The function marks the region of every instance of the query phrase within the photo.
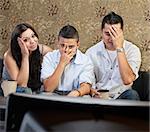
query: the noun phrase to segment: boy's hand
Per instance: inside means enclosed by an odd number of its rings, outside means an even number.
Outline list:
[[[69,64],[75,53],[71,51],[67,51],[69,52],[62,52],[61,55],[60,62],[61,62],[66,66],[68,64]]]

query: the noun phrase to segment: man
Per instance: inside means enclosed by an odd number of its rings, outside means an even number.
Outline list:
[[[102,35],[102,41],[101,41],[89,49],[87,50],[86,54],[90,57],[94,64],[94,68],[96,79],[96,85],[92,87],[94,87],[98,90],[109,90],[110,94],[110,98],[112,98],[117,99],[115,98],[124,99],[129,99],[138,100],[139,98],[137,92],[131,89],[131,86],[133,82],[138,76],[138,72],[140,67],[141,61],[141,54],[139,48],[131,43],[131,42],[124,40],[123,29],[123,21],[122,17],[113,12],[110,12],[109,14],[104,17],[102,23],[101,27]],[[98,94],[98,92],[93,89],[92,88],[92,93]]]
[[[94,81],[95,80],[94,75],[94,68],[92,63],[88,57],[79,50],[78,49],[80,45],[78,32],[77,31],[73,26],[69,25],[67,25],[62,28],[59,33],[58,38],[58,47],[59,49],[49,53],[45,55],[42,66],[41,75],[41,79],[43,82],[45,91],[57,93],[63,95],[73,96],[77,97],[78,96],[82,96],[90,93],[90,88]]]

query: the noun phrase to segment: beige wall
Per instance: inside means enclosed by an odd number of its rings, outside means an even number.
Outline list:
[[[0,3],[0,56],[2,57],[4,52],[7,50],[9,44],[11,32],[15,25],[22,22],[27,22],[33,25],[38,33],[40,37],[40,42],[48,45],[54,48],[54,44],[57,37],[57,34],[62,26],[68,23],[74,25],[78,30],[80,35],[81,45],[80,49],[84,52],[88,48],[93,45],[101,39],[100,26],[101,21],[103,17],[107,13],[112,10],[119,14],[123,17],[125,24],[124,31],[125,29],[125,38],[131,41],[135,44],[141,49],[142,55],[142,63],[141,70],[150,71],[150,58],[149,60],[150,52],[150,0],[90,0],[22,0],[24,1],[18,0],[1,0]]]

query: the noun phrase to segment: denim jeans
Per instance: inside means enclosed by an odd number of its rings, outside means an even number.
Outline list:
[[[17,86],[16,93],[23,93],[32,94],[32,92],[31,88],[23,87]]]
[[[129,89],[125,91],[116,99],[123,99],[136,100],[140,100],[138,93],[134,90],[133,89]]]

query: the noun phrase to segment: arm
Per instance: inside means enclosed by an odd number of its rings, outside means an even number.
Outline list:
[[[72,52],[70,53],[61,53],[60,61],[52,75],[51,75],[46,79],[43,81],[44,85],[45,91],[49,91],[52,92],[58,87],[59,83],[59,81],[61,77],[66,66],[67,65],[69,64],[71,59],[72,59],[74,54]]]
[[[58,87],[59,81],[63,73],[65,66],[64,64],[60,62],[57,67],[53,74],[43,81],[44,87],[46,92],[47,91],[52,92]]]
[[[81,82],[80,87],[78,90],[74,90],[69,93],[68,96],[75,96],[73,97],[82,96],[90,93],[91,84],[87,83],[82,83]]]
[[[126,56],[124,52],[119,52],[117,53],[119,68],[121,76],[122,79],[124,84],[126,85],[130,84],[135,80],[136,76],[130,66],[126,58]]]
[[[80,75],[79,78],[80,87],[76,90],[71,91],[68,95],[69,96],[76,96],[74,97],[78,96],[82,96],[88,94],[90,94],[90,90],[93,88],[91,88],[94,83],[95,85],[95,79],[94,70],[94,66],[89,57],[86,58],[86,56],[85,56],[85,60],[83,68],[83,70]]]
[[[16,80],[18,85],[21,86],[26,87],[27,85],[29,73],[29,63],[27,55],[25,58],[24,56],[21,63],[21,67],[19,71],[19,69],[9,50],[4,54],[4,65],[5,65],[10,76],[12,80]]]
[[[124,52],[117,52],[117,56],[118,60],[119,68],[121,76],[122,79],[124,84],[126,85],[130,84],[134,81],[136,76],[135,75],[127,60],[126,56]],[[110,32],[109,32],[112,38],[112,39],[115,49],[119,48],[123,48],[123,46],[124,38],[122,29],[119,26],[121,25],[112,25],[110,28]]]

